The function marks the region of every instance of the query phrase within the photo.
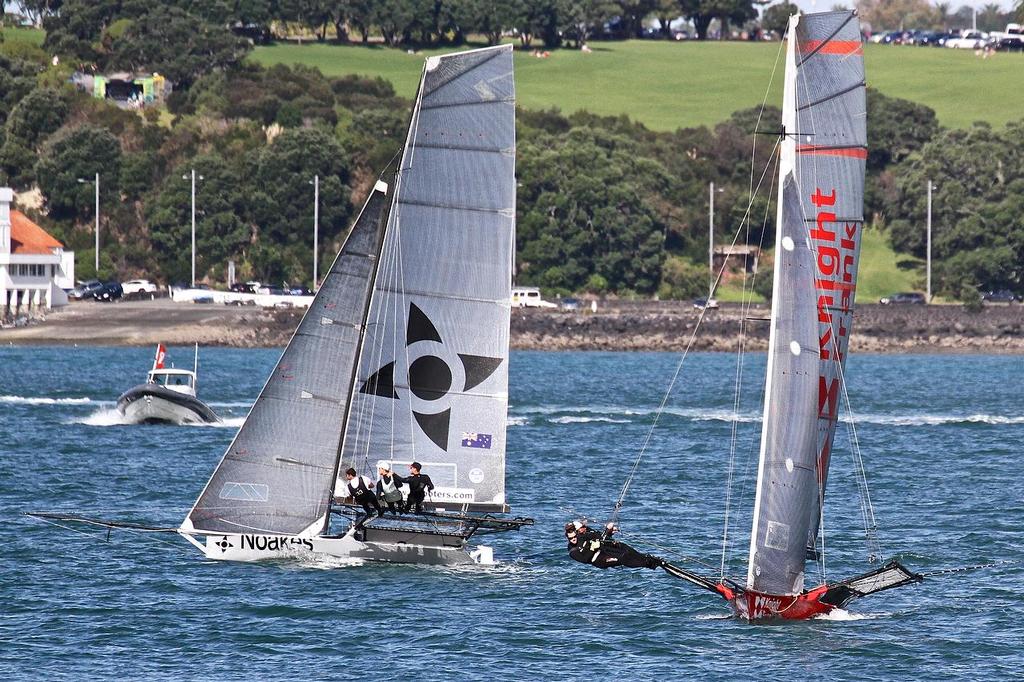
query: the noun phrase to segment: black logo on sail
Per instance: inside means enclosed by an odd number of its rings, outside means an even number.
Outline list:
[[[410,362],[408,370],[408,387],[416,397],[424,401],[433,402],[445,397],[452,388],[453,376],[451,369],[445,360],[433,354],[426,354],[415,358]],[[465,392],[475,387],[490,377],[501,363],[503,359],[484,356],[458,353],[465,379],[461,390]],[[413,410],[412,414],[423,433],[442,450],[447,450],[451,408],[435,412],[422,412]],[[445,345],[435,325],[419,307],[410,302],[406,333],[406,348],[421,340]],[[370,376],[360,388],[360,393],[398,400],[394,381],[395,361],[384,365]]]

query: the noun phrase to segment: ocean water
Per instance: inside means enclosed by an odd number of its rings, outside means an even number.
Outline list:
[[[52,525],[23,515],[30,510],[60,510],[169,526],[178,525],[216,465],[280,351],[203,349],[198,392],[227,420],[221,427],[125,426],[113,411],[116,395],[142,378],[151,360],[151,348],[0,348],[0,511],[5,519],[0,564],[0,679],[484,679],[870,679],[1008,679],[1024,675],[1024,566],[1018,563],[931,577],[923,583],[868,597],[827,619],[755,627],[732,619],[724,601],[656,570],[595,570],[567,560],[561,526],[575,515],[605,520],[648,430],[680,356],[670,354],[513,353],[507,491],[515,513],[536,518],[536,527],[491,538],[498,564],[492,567],[451,568],[331,563],[246,565],[206,561],[179,536]],[[897,557],[917,572],[1024,558],[1024,359],[1004,356],[852,356],[848,369],[851,415],[837,433],[825,521],[826,578],[841,579],[869,569],[850,433],[851,420],[861,445],[884,558]],[[639,466],[619,522],[626,540],[702,573],[718,575],[725,555],[726,574],[743,577],[750,522],[765,357],[753,354],[744,359],[739,406],[734,408],[737,358],[723,353],[690,355]],[[190,349],[172,347],[170,357],[189,365]]]

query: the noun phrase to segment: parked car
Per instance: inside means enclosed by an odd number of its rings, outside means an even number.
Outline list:
[[[92,297],[93,293],[103,287],[103,283],[98,280],[89,280],[84,282],[80,281],[76,287],[69,293],[69,298],[77,300],[87,299]]]
[[[966,49],[979,49],[985,46],[989,41],[988,34],[980,31],[968,31],[957,38],[946,39],[945,46],[949,48]]]
[[[245,306],[252,306],[256,305],[255,300],[251,299],[229,299],[224,301],[224,305]]]
[[[903,292],[893,294],[887,297],[880,298],[879,303],[883,305],[902,304],[925,304],[926,302],[924,294],[916,292]]]
[[[719,305],[716,299],[712,298],[703,297],[694,300],[693,305],[695,309],[702,310],[718,309]]]
[[[1024,52],[1024,37],[1009,37],[1000,39],[994,48],[1000,51],[1017,52]]]
[[[145,279],[135,279],[122,283],[122,290],[125,297],[130,298],[147,298],[151,299],[155,298],[158,289],[156,285]]]
[[[561,299],[559,307],[563,310],[568,311],[577,311],[581,308],[581,303],[579,299],[575,298],[565,298]]]
[[[95,301],[110,302],[123,298],[123,290],[121,284],[115,281],[111,281],[102,284],[100,288],[94,291],[92,296]]]
[[[286,290],[289,295],[303,296],[307,296],[312,295],[313,292],[308,288],[304,287],[292,287]]]
[[[1017,296],[1008,290],[1002,289],[1004,290],[990,291],[982,293],[981,297],[983,301],[993,303],[1012,303],[1018,300]]]
[[[539,288],[533,287],[516,287],[512,289],[511,307],[528,307],[551,308],[557,308],[556,304],[542,299]]]
[[[193,297],[192,302],[195,304],[210,304],[214,303],[214,298],[210,295],[199,295]]]
[[[240,293],[255,293],[253,289],[249,284],[245,283],[235,282],[234,284],[230,285],[229,290],[233,292]]]

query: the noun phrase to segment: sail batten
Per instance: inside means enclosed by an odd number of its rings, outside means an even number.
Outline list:
[[[862,222],[866,139],[863,59],[860,53],[859,24],[851,11],[794,16],[790,21],[783,106],[783,128],[805,132],[787,137],[782,143],[776,238],[776,256],[765,407],[748,572],[748,588],[775,596],[802,592],[807,549],[815,546],[837,417],[838,397],[851,328]]]

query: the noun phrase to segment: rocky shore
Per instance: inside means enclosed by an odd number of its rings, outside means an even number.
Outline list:
[[[682,351],[692,340],[692,350],[735,351],[741,339],[740,327],[743,320],[747,350],[759,351],[767,348],[769,307],[761,306],[744,311],[738,304],[707,312],[698,335],[693,334],[701,312],[684,302],[599,302],[598,312],[522,309],[512,311],[512,348],[535,350],[587,350]],[[267,310],[251,307],[173,303],[166,300],[105,304],[89,302],[76,303],[47,315],[47,319],[23,327],[0,330],[0,343],[26,344],[149,345],[161,342],[173,345],[199,343],[204,346],[261,347],[282,346],[288,341],[302,314],[299,310]],[[959,306],[896,306],[860,305],[856,311],[851,346],[855,352],[962,353],[1024,353],[1024,305],[988,305],[976,313]]]

